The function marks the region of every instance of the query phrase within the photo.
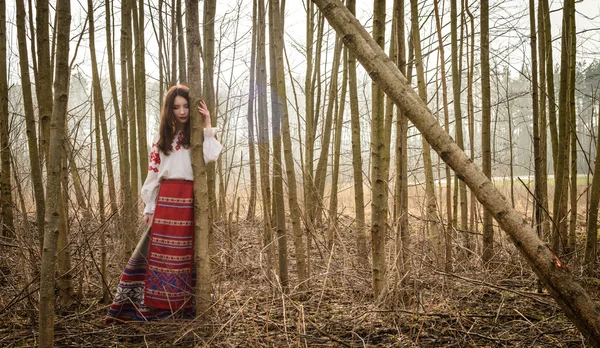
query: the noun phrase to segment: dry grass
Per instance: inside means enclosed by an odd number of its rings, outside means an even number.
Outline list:
[[[456,248],[455,273],[447,274],[438,269],[432,261],[432,249],[421,222],[415,218],[410,218],[414,239],[411,258],[412,274],[408,287],[394,294],[393,276],[389,276],[389,292],[380,305],[374,305],[370,287],[370,272],[356,263],[355,238],[351,218],[342,216],[333,250],[324,247],[324,230],[316,231],[311,256],[312,268],[309,291],[300,292],[297,287],[292,242],[288,245],[290,252],[290,290],[282,293],[275,271],[268,269],[260,242],[262,227],[260,222],[240,222],[234,225],[235,235],[232,251],[221,248],[215,257],[213,285],[217,298],[210,314],[203,320],[168,319],[160,322],[136,323],[106,326],[102,322],[108,305],[101,303],[102,281],[92,259],[99,260],[98,235],[93,225],[81,226],[73,245],[73,272],[77,290],[81,286],[81,293],[68,308],[59,308],[56,323],[56,345],[68,347],[141,347],[197,346],[206,347],[311,347],[315,346],[386,347],[438,346],[451,347],[490,346],[528,346],[579,347],[584,346],[581,336],[548,295],[536,292],[536,278],[511,244],[499,237],[496,247],[497,256],[485,271],[476,255],[462,253]],[[0,261],[2,267],[0,307],[0,347],[27,347],[37,345],[37,281],[34,263],[22,261],[33,257],[5,245]],[[115,233],[110,229],[109,286],[113,292],[123,265]],[[595,298],[599,298],[599,287],[594,285],[594,280],[582,278]],[[389,265],[393,264],[394,239],[390,237],[388,245]],[[220,245],[224,245],[225,231],[217,225],[216,235]],[[26,245],[25,239],[15,241],[21,247]],[[578,269],[573,260],[572,270]],[[28,279],[34,279],[27,288]]]

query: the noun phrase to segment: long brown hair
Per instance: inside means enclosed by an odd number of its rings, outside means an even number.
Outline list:
[[[169,155],[172,150],[172,143],[176,130],[176,122],[173,111],[175,98],[178,96],[185,98],[190,108],[190,114],[183,130],[183,138],[179,144],[186,148],[190,148],[190,128],[191,106],[189,96],[189,88],[184,85],[173,85],[168,91],[165,97],[161,113],[159,131],[159,136],[160,138],[157,144],[160,151],[166,155]]]

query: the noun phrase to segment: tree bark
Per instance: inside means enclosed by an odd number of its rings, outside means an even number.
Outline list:
[[[136,105],[137,127],[138,151],[141,179],[141,183],[145,182],[147,176],[148,160],[148,155],[149,149],[147,137],[146,116],[146,80],[145,57],[145,37],[144,32],[145,30],[144,1],[139,1],[139,16],[134,5],[132,7],[135,43],[135,65]],[[182,24],[182,19],[177,22]],[[133,0],[133,5],[137,1]]]
[[[70,1],[66,0],[58,0],[57,5],[57,12],[58,20],[56,24],[57,28],[56,79],[54,85],[55,95],[53,109],[48,164],[47,194],[44,244],[42,252],[42,265],[40,279],[39,340],[39,347],[52,347],[54,339],[54,301],[56,258],[59,230],[59,220],[61,177],[61,163],[64,151],[63,152],[64,133],[68,100],[69,66],[69,38],[71,20]]]
[[[206,168],[203,156],[203,124],[199,122],[192,122],[191,148],[192,152],[192,167],[194,175],[194,217],[195,221],[194,260],[197,272],[196,297],[196,314],[208,319],[208,312],[211,305],[211,271],[209,245],[209,203],[206,199],[207,195],[207,189]],[[202,120],[197,108],[201,99],[202,87],[200,83],[201,78],[200,63],[200,52],[201,42],[199,30],[199,19],[198,2],[194,0],[186,0],[186,33],[188,69],[190,80],[195,82],[190,85],[190,111],[192,120]]]
[[[38,79],[36,82],[36,91],[39,108],[40,132],[40,163],[46,163],[47,170],[47,159],[49,150],[50,134],[50,126],[52,114],[53,100],[52,90],[53,80],[53,66],[50,60],[49,18],[49,2],[45,1],[36,1],[36,37],[38,52]]]
[[[600,345],[600,323],[597,319],[600,314],[600,308],[577,282],[562,263],[540,239],[521,214],[517,213],[481,170],[470,160],[436,121],[429,110],[412,89],[398,69],[386,56],[382,49],[376,44],[360,24],[338,0],[314,0],[335,30],[343,36],[345,45],[355,53],[369,74],[394,101],[397,105],[415,125],[441,157],[473,191],[485,208],[489,210],[499,224],[507,233],[541,279],[545,282],[547,290],[592,345]]]
[[[8,94],[8,90],[6,45],[7,39],[6,33],[5,0],[0,3],[1,28],[0,26],[0,115],[0,140],[1,148],[0,152],[1,170],[0,184],[1,190],[1,198],[0,205],[2,209],[2,236],[7,237],[14,233],[14,229],[12,207],[12,200],[11,177],[10,173],[11,169],[9,133]]]
[[[28,150],[32,184],[33,188],[36,207],[36,218],[38,229],[40,246],[43,245],[43,231],[45,208],[45,203],[42,173],[42,169],[40,165],[40,159],[38,150],[37,133],[35,122],[31,89],[31,81],[30,81],[25,23],[25,10],[23,1],[17,1],[17,32],[19,47],[21,82],[23,93],[23,103],[25,111],[26,125],[26,130],[28,145]]]
[[[481,72],[482,106],[482,169],[484,174],[491,179],[492,172],[491,167],[491,104],[489,56],[489,0],[482,0],[480,5],[481,7],[481,16],[480,20],[481,32],[480,42],[481,46],[480,50]],[[483,217],[483,248],[482,259],[485,264],[491,261],[494,254],[494,231],[492,217],[488,210],[484,208]]]
[[[246,219],[250,220],[254,219],[255,214],[257,190],[256,151],[255,148],[255,136],[254,132],[255,128],[254,121],[254,106],[256,81],[255,77],[257,44],[257,31],[258,27],[257,8],[257,1],[253,0],[252,31],[252,40],[251,55],[250,74],[249,89],[247,122],[248,126],[248,137],[249,159],[250,181],[250,192]]]
[[[288,272],[287,239],[285,221],[285,211],[283,185],[283,179],[281,151],[282,145],[281,124],[283,118],[287,118],[283,104],[287,104],[287,99],[285,94],[284,71],[283,66],[282,51],[283,37],[282,22],[280,18],[279,0],[269,0],[269,43],[271,79],[271,98],[272,118],[273,152],[273,198],[275,221],[275,229],[278,241],[278,250],[279,280],[284,291],[288,290],[289,283]],[[299,228],[299,217],[296,217],[297,221],[297,228]]]

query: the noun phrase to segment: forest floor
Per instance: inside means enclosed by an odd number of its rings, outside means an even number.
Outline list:
[[[548,294],[537,292],[537,279],[523,259],[503,234],[497,232],[496,257],[485,269],[474,255],[454,264],[454,273],[445,273],[433,264],[431,249],[421,229],[416,229],[411,263],[413,271],[408,287],[394,291],[395,276],[388,276],[388,291],[379,305],[375,305],[372,297],[370,272],[360,267],[356,261],[355,238],[349,226],[351,222],[342,220],[332,253],[321,243],[323,236],[317,234],[311,247],[311,276],[309,291],[300,291],[297,286],[292,238],[288,236],[290,287],[287,293],[282,292],[274,272],[267,272],[266,255],[261,249],[261,224],[246,222],[236,225],[232,251],[223,249],[217,254],[213,282],[216,299],[207,320],[169,319],[152,322],[105,325],[103,321],[108,305],[101,303],[101,278],[89,258],[80,298],[69,308],[59,308],[55,328],[55,346],[63,347],[375,347],[584,347],[583,338]],[[37,347],[37,284],[34,280],[29,288],[12,272],[10,276],[5,276],[0,287],[0,347]],[[600,283],[597,278],[581,277],[578,266],[568,265],[593,298],[600,301]],[[109,286],[113,292],[122,266],[115,255],[110,264]],[[225,231],[217,227],[217,241],[224,240]],[[12,259],[0,258],[4,270]],[[388,254],[392,255],[394,241],[390,238]],[[86,263],[74,260],[74,268]],[[394,263],[390,255],[388,264]]]

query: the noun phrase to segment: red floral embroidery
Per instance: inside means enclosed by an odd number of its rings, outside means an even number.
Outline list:
[[[183,132],[180,132],[178,135],[177,139],[176,140],[176,148],[175,146],[176,151],[180,150],[180,144],[183,139]]]
[[[148,171],[158,172],[158,168],[155,168],[151,166],[149,166],[148,169]]]
[[[154,162],[157,165],[161,163],[160,154],[158,152],[152,151],[150,154],[150,162]]]

